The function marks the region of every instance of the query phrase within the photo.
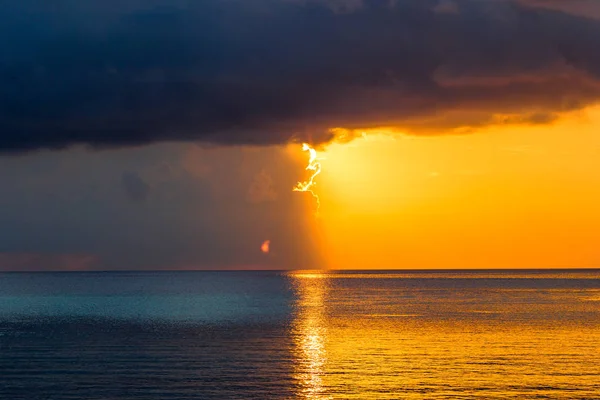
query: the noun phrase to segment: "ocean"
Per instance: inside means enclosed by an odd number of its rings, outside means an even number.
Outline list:
[[[112,272],[0,273],[0,399],[437,399],[600,399],[600,270],[569,271],[384,271]]]

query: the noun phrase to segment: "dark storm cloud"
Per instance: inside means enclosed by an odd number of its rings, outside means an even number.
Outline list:
[[[538,4],[550,2],[495,0],[421,0],[307,1],[293,0],[114,1],[24,0],[4,4],[0,19],[0,149],[5,153],[87,144],[96,147],[137,145],[160,141],[196,140],[209,144],[278,144],[293,140],[328,141],[330,127],[360,128],[391,125],[417,133],[440,133],[456,127],[472,127],[497,122],[497,114],[506,114],[506,120],[524,123],[545,123],[559,112],[581,108],[600,99],[600,21]]]

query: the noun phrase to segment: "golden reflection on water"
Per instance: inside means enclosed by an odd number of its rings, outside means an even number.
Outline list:
[[[600,398],[600,305],[596,278],[573,285],[564,279],[540,281],[537,276],[524,283],[517,280],[467,279],[462,282],[449,278],[437,283],[426,277],[391,277],[367,280],[352,275],[310,271],[289,274],[297,298],[291,330],[296,388],[295,398],[314,399],[424,399],[473,398],[481,399],[564,398]]]
[[[307,399],[327,399],[332,398],[324,394],[323,376],[327,359],[325,344],[327,332],[325,309],[325,299],[327,292],[327,279],[319,279],[323,276],[318,273],[300,273],[291,275],[292,281],[298,296],[298,300],[296,304],[296,317],[292,327],[295,350],[295,378],[299,384],[299,397]]]

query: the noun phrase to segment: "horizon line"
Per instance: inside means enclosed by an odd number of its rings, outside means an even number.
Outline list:
[[[419,269],[403,269],[399,268],[391,269],[127,269],[121,270],[117,269],[79,270],[0,270],[0,274],[5,273],[146,273],[150,272],[154,273],[187,272],[277,272],[281,273],[292,272],[320,272],[351,273],[355,272],[366,273],[440,273],[463,272],[543,272],[547,271],[558,272],[600,271],[600,266],[598,267],[555,267],[533,268],[485,268]]]

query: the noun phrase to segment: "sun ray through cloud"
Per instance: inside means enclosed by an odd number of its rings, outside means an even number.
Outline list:
[[[316,150],[307,143],[303,143],[302,148],[303,151],[309,151],[309,160],[307,166],[305,170],[312,171],[312,174],[308,180],[302,182],[298,182],[292,191],[301,192],[308,192],[315,198],[317,206],[317,212],[320,207],[320,199],[313,189],[316,184],[315,179],[321,172],[321,164],[318,156]]]

